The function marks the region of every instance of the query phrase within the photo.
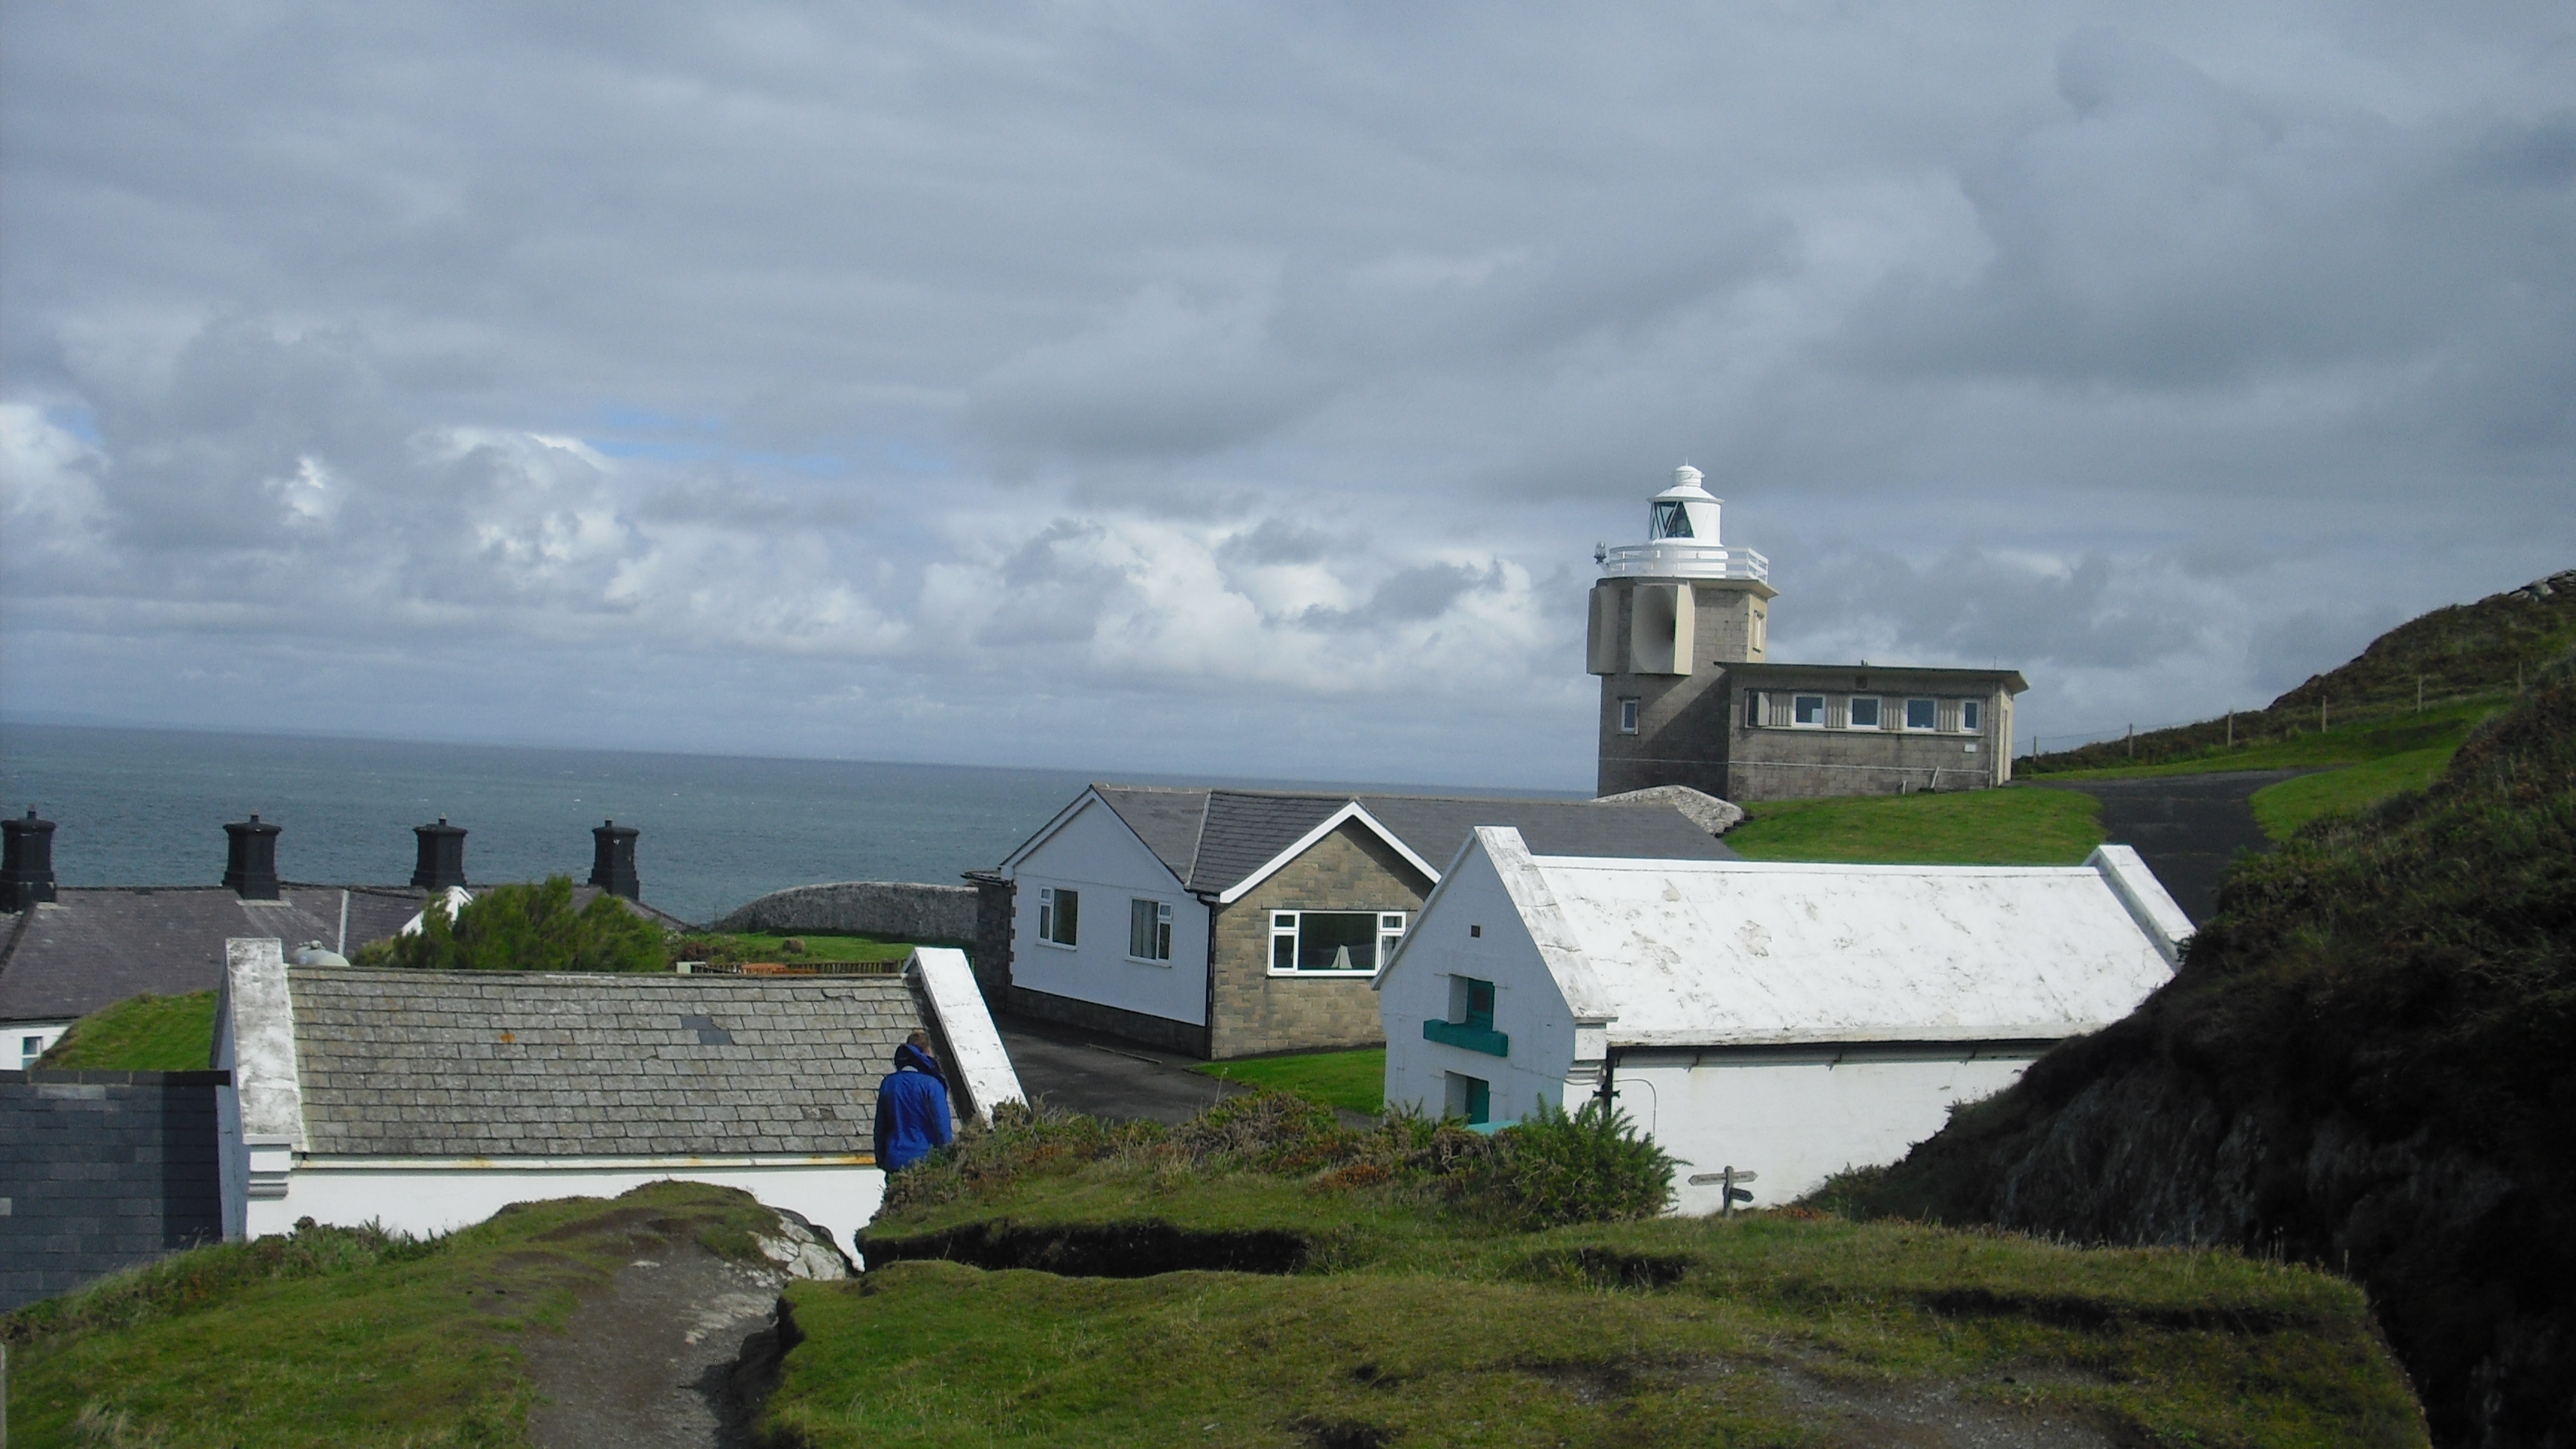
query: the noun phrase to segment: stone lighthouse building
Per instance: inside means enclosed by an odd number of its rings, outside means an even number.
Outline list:
[[[1772,663],[1766,651],[1769,607],[1777,596],[1763,554],[1721,542],[1720,500],[1706,492],[1701,472],[1685,465],[1651,501],[1646,542],[1601,550],[1590,605],[1586,668],[1602,679],[1597,792],[1606,796],[1661,785],[1683,785],[1730,800],[1982,788],[2009,780],[2012,698],[2028,687],[2017,671]]]

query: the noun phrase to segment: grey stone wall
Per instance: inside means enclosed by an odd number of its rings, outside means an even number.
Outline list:
[[[1367,977],[1269,975],[1269,913],[1275,909],[1390,911],[1418,912],[1432,884],[1372,833],[1350,821],[1216,915],[1210,1056],[1220,1059],[1271,1053],[1373,1046],[1384,1043],[1377,996]]]
[[[978,933],[977,892],[973,887],[899,882],[845,882],[794,887],[760,897],[716,921],[713,929],[724,932],[817,933],[857,933],[915,942],[973,947]]]
[[[189,1247],[220,1241],[222,1228],[214,1092],[229,1079],[225,1072],[0,1071],[0,1311],[7,1311]]]

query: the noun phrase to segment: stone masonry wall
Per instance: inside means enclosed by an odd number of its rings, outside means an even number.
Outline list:
[[[36,1071],[0,1071],[0,1312],[65,1292],[105,1275],[222,1237],[215,1104],[215,1089],[229,1079],[225,1072]]]
[[[764,895],[721,918],[712,929],[725,932],[865,934],[918,943],[971,946],[977,937],[977,892],[974,887],[900,882],[846,882],[795,887]]]
[[[1279,977],[1268,974],[1269,912],[1282,909],[1405,911],[1411,921],[1432,883],[1367,829],[1353,821],[1342,826],[1241,899],[1215,911],[1211,1056],[1220,1059],[1267,1053],[1380,1045],[1383,1041],[1377,998],[1367,977]]]

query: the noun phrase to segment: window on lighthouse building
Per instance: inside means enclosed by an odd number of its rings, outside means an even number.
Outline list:
[[[1684,504],[1681,500],[1659,501],[1654,504],[1651,534],[1653,539],[1694,537],[1694,531]]]

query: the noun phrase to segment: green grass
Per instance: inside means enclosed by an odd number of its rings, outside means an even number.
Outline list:
[[[2030,772],[2026,761],[2020,768],[2024,778],[2060,781],[2137,778],[2247,770],[2335,767],[2363,764],[2395,755],[2434,749],[2455,750],[2477,724],[2497,712],[2505,699],[2503,695],[2419,712],[2406,711],[2338,723],[2320,733],[2312,721],[2289,737],[2248,742],[2231,750],[2215,740],[2189,750],[2153,751],[2163,757],[2146,764],[2108,763],[2075,769],[2049,769],[2044,775]],[[2091,753],[2106,747],[2088,747],[2086,759],[2108,758]]]
[[[2265,833],[2276,841],[2288,841],[2301,827],[2326,814],[2354,812],[2402,792],[2422,790],[2438,779],[2457,751],[2457,743],[2404,752],[2335,770],[2286,780],[2257,791],[2248,802]]]
[[[1383,1110],[1385,1051],[1383,1047],[1366,1049],[1205,1063],[1191,1069],[1206,1075],[1284,1091],[1293,1092],[1332,1107],[1374,1116]]]
[[[712,1251],[743,1257],[752,1232],[774,1231],[774,1217],[737,1191],[665,1182],[638,1189],[614,1201],[575,1199],[513,1207],[485,1223],[427,1244],[333,1227],[193,1251],[0,1318],[9,1347],[9,1425],[25,1444],[129,1443],[173,1446],[522,1445],[533,1391],[519,1363],[525,1347],[560,1327],[580,1294],[604,1283],[624,1261],[677,1239],[693,1239]]]
[[[140,995],[122,1000],[79,1019],[36,1063],[42,1068],[147,1071],[203,1071],[210,1066],[215,1010],[215,992],[208,991],[170,997]]]
[[[692,949],[718,948],[705,957],[690,956],[686,959],[728,959],[740,961],[786,963],[902,961],[910,956],[915,947],[914,943],[861,934],[800,933],[792,937],[774,933],[694,933],[685,939]],[[784,944],[791,939],[801,942],[802,951],[788,952]]]
[[[1231,1173],[1177,1179],[1129,1169],[1022,1180],[974,1210],[942,1204],[939,1220],[1163,1222],[1193,1230],[1270,1226],[1347,1241],[1298,1275],[1180,1272],[1133,1279],[1075,1278],[930,1261],[889,1262],[858,1285],[793,1284],[787,1292],[801,1334],[761,1424],[781,1441],[820,1446],[966,1444],[1813,1444],[1832,1418],[1855,1443],[1902,1437],[1869,1417],[1874,1406],[1957,1395],[1957,1411],[2011,1424],[2083,1425],[2124,1443],[2270,1446],[2423,1444],[2411,1394],[2373,1335],[2361,1294],[2329,1276],[2219,1252],[2077,1249],[2018,1237],[1789,1213],[1592,1225],[1534,1233],[1466,1227],[1386,1192],[1320,1192],[1291,1176]]]
[[[1751,818],[1726,834],[1726,843],[1750,860],[1928,864],[2079,865],[2102,840],[2098,802],[2078,792],[2007,788],[1936,794],[1858,796],[1763,802],[1750,806]]]

